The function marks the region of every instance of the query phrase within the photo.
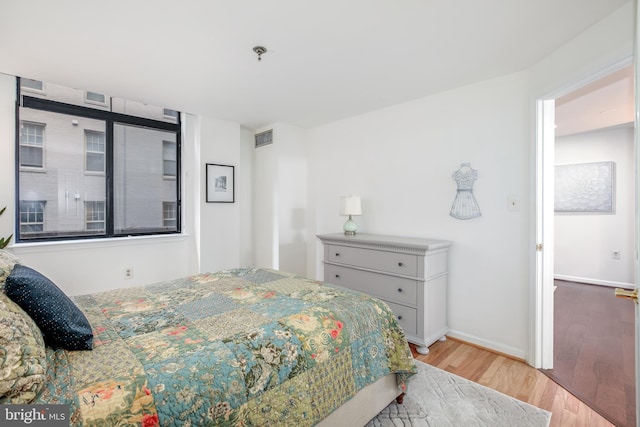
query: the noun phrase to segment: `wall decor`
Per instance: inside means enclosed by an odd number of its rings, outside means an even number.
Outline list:
[[[477,177],[477,171],[471,168],[470,163],[462,163],[459,169],[453,173],[452,178],[457,182],[457,192],[450,213],[452,217],[463,220],[475,218],[481,216],[481,212],[477,202],[473,194],[473,184]]]
[[[614,213],[615,165],[614,161],[604,161],[602,162],[584,163],[561,165],[555,166],[555,183],[554,206],[555,212],[566,213]]]
[[[234,203],[234,166],[206,163],[206,203]]]

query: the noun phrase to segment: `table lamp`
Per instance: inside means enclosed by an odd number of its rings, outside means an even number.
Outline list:
[[[343,216],[349,216],[348,220],[344,223],[344,235],[356,235],[357,227],[356,223],[353,221],[352,216],[362,215],[361,206],[361,201],[359,196],[341,196],[341,209],[340,214]]]

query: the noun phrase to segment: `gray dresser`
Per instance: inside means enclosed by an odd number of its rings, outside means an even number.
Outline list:
[[[428,347],[436,341],[445,339],[447,331],[447,264],[449,241],[366,234],[358,234],[354,236],[346,236],[342,233],[317,235],[324,245],[324,281],[364,292],[385,301],[394,312],[409,341],[418,345],[418,353],[428,354]]]

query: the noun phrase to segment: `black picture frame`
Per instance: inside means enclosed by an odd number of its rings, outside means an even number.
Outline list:
[[[207,163],[206,166],[206,203],[235,203],[235,167],[230,165],[215,164]]]

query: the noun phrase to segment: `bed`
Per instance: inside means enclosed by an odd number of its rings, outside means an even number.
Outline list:
[[[68,404],[71,425],[123,425],[166,426],[232,425],[253,426],[276,425],[309,426],[362,425],[405,390],[407,379],[417,371],[410,350],[394,315],[384,303],[365,294],[276,270],[242,268],[199,275],[142,286],[68,298],[48,279],[7,253],[0,255],[0,315],[0,355],[4,354],[4,364],[0,369],[0,403]],[[55,320],[72,324],[53,327],[66,331],[50,338],[52,325],[39,319],[41,307],[59,298],[67,305],[54,305]],[[35,296],[26,288],[52,288],[53,295]],[[76,309],[80,318],[66,319]]]

